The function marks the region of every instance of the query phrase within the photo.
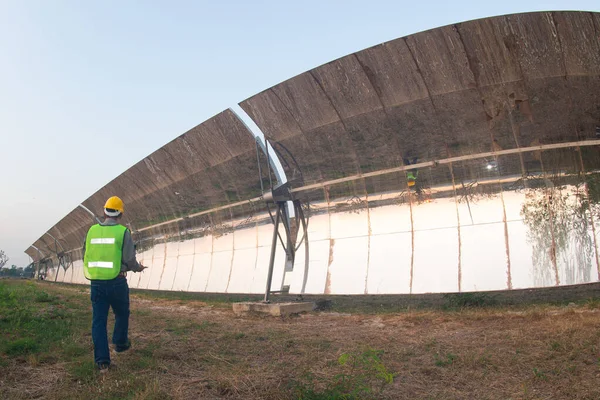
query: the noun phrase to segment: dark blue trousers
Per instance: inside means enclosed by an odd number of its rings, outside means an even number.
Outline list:
[[[128,341],[128,322],[130,313],[129,292],[127,281],[125,277],[118,277],[114,279],[106,281],[96,280],[91,280],[91,299],[93,311],[92,330],[92,337],[94,345],[94,357],[97,364],[110,364],[110,357],[107,330],[107,323],[109,308],[112,307],[115,317],[115,324],[112,339],[113,344],[117,346],[125,346]]]

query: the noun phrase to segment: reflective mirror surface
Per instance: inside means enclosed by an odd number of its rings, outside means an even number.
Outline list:
[[[126,203],[125,223],[132,230],[140,261],[150,269],[128,277],[132,288],[240,293],[264,293],[273,231],[273,209],[261,196],[281,183],[270,167],[277,159],[308,224],[304,231],[298,211],[288,204],[285,218],[291,229],[280,228],[271,290],[289,286],[291,293],[342,294],[384,294],[516,289],[595,282],[599,280],[600,176],[600,17],[598,13],[560,12],[511,15],[455,24],[391,41],[347,56],[292,78],[239,103],[273,146],[269,154],[234,112],[227,110],[182,135],[133,166],[81,204],[98,216],[107,197],[118,194]],[[86,231],[94,220],[89,212],[78,206],[26,250],[46,279],[84,284],[81,248]]]

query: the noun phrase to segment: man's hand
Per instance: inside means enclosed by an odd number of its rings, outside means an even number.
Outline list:
[[[140,265],[139,263],[140,267],[137,272],[142,272],[143,270],[148,268],[148,267],[141,264]]]

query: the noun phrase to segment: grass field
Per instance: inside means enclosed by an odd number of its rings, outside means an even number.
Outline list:
[[[351,315],[339,309],[284,318],[254,316],[236,317],[232,312],[230,303],[222,301],[200,301],[187,294],[154,294],[148,292],[132,294],[130,333],[133,346],[129,352],[111,354],[115,368],[101,375],[94,368],[90,328],[91,310],[88,288],[39,282],[0,280],[0,399],[369,399],[600,399],[600,301],[591,298],[567,305],[502,306],[486,304],[486,296],[452,296],[444,309],[376,313],[353,310]]]

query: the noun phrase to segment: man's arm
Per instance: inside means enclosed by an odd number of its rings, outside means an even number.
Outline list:
[[[125,232],[123,242],[122,260],[122,264],[126,266],[126,271],[142,272],[141,271],[146,268],[137,262],[136,258],[135,249],[133,240],[130,232],[128,228]]]
[[[88,231],[85,236],[83,241],[82,252],[82,259],[86,258],[85,257],[86,248],[87,236],[89,233],[89,228]]]

